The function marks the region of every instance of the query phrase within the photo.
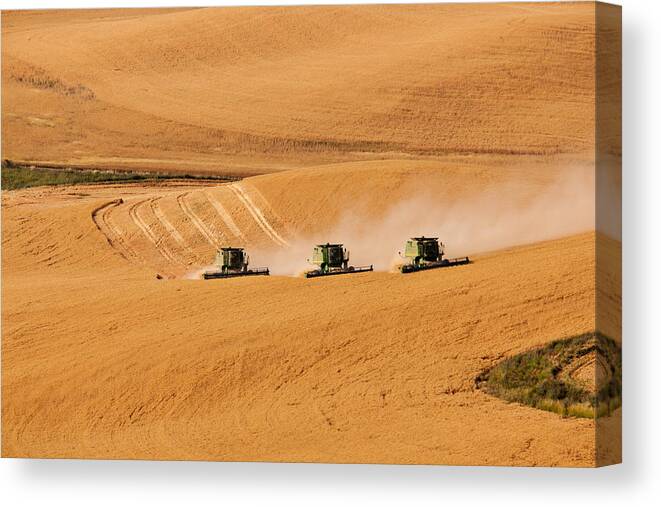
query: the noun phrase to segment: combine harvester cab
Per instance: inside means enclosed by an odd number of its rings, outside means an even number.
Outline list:
[[[243,248],[224,247],[219,250],[216,256],[215,264],[219,267],[219,271],[208,271],[203,274],[203,279],[231,278],[235,277],[261,275],[269,275],[269,268],[257,268],[249,269],[249,258]]]
[[[361,272],[373,271],[373,265],[359,267],[349,266],[349,253],[345,247],[341,244],[332,244],[328,243],[314,246],[312,260],[307,260],[312,264],[318,265],[318,269],[306,272],[305,276],[309,278]]]
[[[444,245],[435,238],[427,238],[423,236],[421,237],[412,238],[407,241],[403,257],[409,260],[410,262],[401,266],[399,270],[403,273],[409,273],[424,270],[468,264],[470,261],[468,257],[448,259],[443,259],[444,251]]]

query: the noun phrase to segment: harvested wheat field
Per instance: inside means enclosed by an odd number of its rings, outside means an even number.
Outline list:
[[[598,331],[620,344],[620,243],[615,223],[596,231],[594,128],[594,4],[534,4],[4,12],[2,16],[2,157],[25,165],[239,176],[225,183],[193,180],[37,187],[2,192],[2,455],[8,457],[51,457],[548,466],[591,466],[620,462],[619,407],[598,419],[576,417],[501,399],[479,388],[478,377],[504,360],[565,338]],[[406,239],[423,234],[443,239],[448,257],[471,255],[471,264],[402,275],[396,268]],[[315,243],[342,242],[350,249],[352,265],[373,265],[373,272],[313,279],[303,277]],[[220,246],[245,246],[254,266],[269,266],[271,276],[202,280]],[[587,385],[603,365],[597,354],[573,362],[571,375]],[[610,143],[605,170],[617,195],[620,147]]]
[[[206,171],[221,170],[249,174],[336,161],[391,158],[396,153],[412,157],[452,154],[551,154],[594,150],[594,4],[569,5],[468,5],[312,7],[161,10],[33,11],[4,13],[2,18],[3,132],[3,153],[9,158],[43,163]]]

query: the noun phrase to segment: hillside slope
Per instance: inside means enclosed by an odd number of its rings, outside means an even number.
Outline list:
[[[451,153],[550,154],[561,152],[588,152],[593,145],[594,98],[594,7],[591,3],[547,4],[361,6],[167,10],[145,10],[6,12],[2,15],[3,105],[3,158],[76,164],[259,172],[323,162],[391,157],[392,153],[433,156]]]
[[[421,164],[347,164],[266,175],[219,187],[118,185],[23,190],[3,193],[3,234],[2,451],[4,456],[256,460],[591,466],[595,464],[595,423],[507,403],[475,390],[475,379],[484,369],[507,357],[560,338],[595,329],[595,234],[590,232],[476,256],[469,266],[405,275],[389,272],[383,263],[372,273],[317,279],[298,278],[281,259],[305,260],[297,244],[276,246],[276,237],[292,242],[296,233],[330,231],[357,191],[368,199],[369,217],[387,214],[389,203],[408,198],[403,179],[422,174],[436,202],[469,201],[468,209],[483,207],[483,214],[497,216],[499,210],[480,198],[479,190],[486,187],[519,206],[506,210],[505,223],[512,225],[513,211],[521,224],[531,211],[538,221],[533,202],[554,186],[548,169],[514,193],[505,172],[465,166],[437,168]],[[210,242],[238,232],[259,261],[275,262],[282,276],[210,281],[154,278],[157,269],[176,277],[208,260],[214,248]],[[390,239],[380,233],[357,246],[358,233],[349,245],[359,256],[392,256]],[[611,275],[601,288],[613,296],[603,300],[603,314],[617,315],[619,279]],[[619,460],[616,441],[600,446],[600,463]],[[619,264],[619,245],[609,239],[600,251]],[[619,322],[610,319],[601,330],[619,341]],[[330,212],[314,214],[314,199],[321,200]],[[620,419],[604,422],[615,435]],[[453,214],[449,223],[463,224],[461,214]],[[292,196],[286,190],[293,187],[301,191]]]
[[[40,188],[3,195],[3,230],[12,232],[12,243],[23,247],[3,249],[3,260],[9,274],[45,270],[105,270],[105,265],[121,262],[151,278],[157,273],[167,277],[191,276],[212,261],[218,247],[232,245],[246,247],[256,265],[269,266],[274,274],[294,275],[312,267],[306,261],[315,243],[342,242],[350,249],[353,264],[373,264],[378,271],[389,271],[400,259],[397,253],[411,235],[439,236],[446,242],[448,255],[467,255],[594,230],[594,175],[589,164],[568,160],[545,163],[527,160],[515,164],[499,162],[485,163],[390,160],[317,166],[248,178],[238,182],[214,186],[178,183],[161,185],[107,185],[74,189]],[[60,235],[71,239],[55,251],[54,240]],[[98,237],[96,243],[82,243],[95,233]]]

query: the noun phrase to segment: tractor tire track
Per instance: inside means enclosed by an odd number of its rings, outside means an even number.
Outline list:
[[[177,243],[184,249],[190,253],[193,253],[181,234],[165,215],[161,208],[159,207],[158,202],[162,197],[157,198],[154,198],[149,201],[153,214],[163,227],[174,240]]]
[[[282,219],[269,202],[259,190],[258,188],[253,185],[251,187],[252,192],[257,196],[258,196],[262,203],[264,211],[265,211],[273,218],[282,225],[284,223]]]
[[[139,212],[139,208],[146,203],[150,203],[155,199],[144,199],[137,202],[130,206],[129,211],[130,217],[135,224],[142,232],[147,239],[151,242],[162,257],[169,262],[181,264],[181,261],[177,260],[174,255],[166,246],[162,244],[162,239],[157,237],[140,215]]]
[[[229,187],[239,199],[251,215],[258,225],[263,231],[273,242],[282,246],[289,247],[289,243],[278,234],[265,217],[260,208],[256,206],[248,194],[237,184],[231,184]]]
[[[141,258],[125,239],[125,235],[111,220],[110,215],[111,211],[116,209],[125,202],[121,198],[106,203],[92,211],[92,218],[98,230],[102,232],[106,238],[110,246],[116,250],[125,260],[140,260]]]
[[[186,196],[190,194],[190,191],[177,196],[177,202],[179,207],[209,244],[210,244],[216,248],[219,246],[219,242],[215,238],[220,235],[211,231],[211,230],[189,205],[186,201]]]
[[[215,199],[208,192],[204,192],[204,194],[210,203],[214,208],[225,225],[231,232],[234,236],[242,240],[246,238],[233,220],[231,216],[221,203]]]

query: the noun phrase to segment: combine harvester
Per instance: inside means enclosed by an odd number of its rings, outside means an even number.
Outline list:
[[[320,267],[316,269],[305,273],[306,278],[325,276],[373,271],[373,265],[367,266],[356,267],[348,265],[349,259],[349,252],[344,248],[342,244],[332,244],[329,243],[315,246],[313,252],[312,260],[307,261]]]
[[[400,266],[401,273],[409,273],[424,270],[462,265],[470,263],[469,257],[465,257],[449,259],[444,259],[444,245],[438,241],[438,238],[427,238],[423,236],[409,239],[406,244],[405,251],[403,257],[409,259],[410,263]]]
[[[235,277],[261,275],[269,275],[269,268],[258,268],[248,269],[249,259],[243,248],[224,247],[219,250],[216,256],[215,264],[219,267],[220,271],[208,271],[203,274],[204,279],[230,278]]]

